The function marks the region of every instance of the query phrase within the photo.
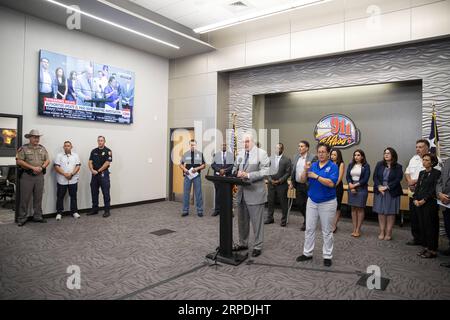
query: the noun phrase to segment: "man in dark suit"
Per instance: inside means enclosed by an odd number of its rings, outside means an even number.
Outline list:
[[[211,165],[214,171],[214,176],[227,176],[231,175],[234,163],[234,156],[231,152],[227,151],[227,144],[223,142],[222,146],[222,150],[214,155],[213,161]],[[217,216],[220,212],[220,202],[219,195],[218,191],[219,191],[217,184],[215,184],[215,207],[212,216]]]
[[[292,167],[291,182],[289,188],[296,188],[296,204],[299,208],[301,212],[304,217],[304,221],[301,230],[305,232],[306,226],[306,205],[308,197],[308,188],[307,183],[300,183],[300,176],[304,169],[305,164],[317,160],[317,157],[309,152],[309,148],[310,146],[308,141],[303,140],[299,142],[298,148],[299,152],[294,158],[294,160],[292,163]]]
[[[282,210],[281,226],[285,227],[287,222],[288,206],[287,192],[288,188],[287,180],[291,173],[291,160],[283,154],[284,150],[284,146],[281,142],[276,145],[276,154],[271,157],[270,175],[266,177],[268,181],[268,213],[266,221],[265,219],[265,224],[269,224],[274,223],[274,205],[276,196],[278,196]]]

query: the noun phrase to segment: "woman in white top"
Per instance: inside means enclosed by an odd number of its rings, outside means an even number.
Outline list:
[[[358,149],[353,152],[352,160],[347,169],[347,174],[346,176],[348,184],[348,203],[351,207],[353,227],[353,231],[351,235],[356,238],[360,236],[360,231],[364,218],[365,212],[364,212],[368,196],[368,183],[370,176],[370,167],[366,160],[364,150]]]

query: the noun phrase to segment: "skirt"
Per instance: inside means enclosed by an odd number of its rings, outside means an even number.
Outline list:
[[[385,192],[383,196],[381,193],[379,193],[374,195],[374,198],[373,211],[379,214],[388,215],[394,215],[399,213],[400,207],[400,196],[396,197],[392,197],[389,192]]]
[[[348,191],[348,205],[354,207],[361,208],[365,208],[366,206],[368,195],[368,191],[366,190],[359,190],[357,187],[357,193],[352,193],[349,188]]]

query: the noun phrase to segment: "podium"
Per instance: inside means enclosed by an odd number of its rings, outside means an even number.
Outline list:
[[[212,176],[205,176],[206,179],[215,183],[218,190],[218,195],[220,199],[220,243],[218,252],[211,253],[206,256],[209,259],[216,260],[220,262],[237,266],[248,258],[248,254],[243,255],[232,251],[232,245],[233,241],[232,232],[233,225],[232,220],[232,205],[233,198],[232,193],[233,185],[250,185],[250,182],[242,179],[234,177]]]

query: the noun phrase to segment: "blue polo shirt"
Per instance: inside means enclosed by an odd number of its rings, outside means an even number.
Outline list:
[[[329,201],[336,198],[336,188],[334,187],[331,188],[322,184],[317,179],[308,178],[309,187],[308,188],[308,197],[316,203],[320,203],[324,202]],[[332,180],[335,185],[338,181],[339,175],[339,171],[338,166],[330,160],[321,168],[319,166],[319,161],[314,162],[312,163],[310,171],[315,173],[321,177]]]

